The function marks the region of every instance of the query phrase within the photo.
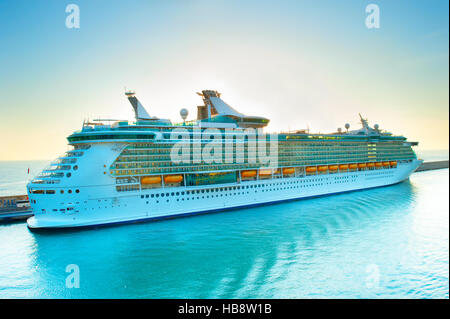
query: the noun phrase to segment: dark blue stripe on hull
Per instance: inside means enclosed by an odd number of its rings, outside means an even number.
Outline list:
[[[126,224],[139,223],[154,221],[158,221],[177,218],[188,217],[192,216],[226,211],[245,208],[249,208],[275,204],[284,202],[295,201],[305,199],[309,199],[353,192],[367,190],[384,187],[391,186],[401,183],[402,181],[392,184],[377,186],[366,188],[345,191],[316,195],[287,199],[244,205],[239,206],[208,210],[186,213],[155,217],[151,217],[139,219],[108,223],[91,225],[76,226],[60,227],[45,227],[35,228],[27,227],[32,231],[36,232],[43,231],[62,231],[66,230],[87,229],[91,229],[114,226]]]

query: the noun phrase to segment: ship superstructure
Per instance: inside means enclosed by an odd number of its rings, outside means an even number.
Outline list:
[[[270,122],[267,118],[240,113],[222,100],[220,93],[212,90],[205,90],[198,94],[202,97],[203,105],[197,107],[197,120],[185,121],[188,111],[182,110],[183,123],[177,123],[151,116],[131,91],[125,92],[135,112],[135,121],[116,120],[90,121],[84,123],[82,129],[70,135],[67,140],[73,149],[57,159],[28,185],[29,198],[35,216],[28,220],[29,228],[52,228],[81,227],[157,219],[250,206],[389,185],[404,181],[421,163],[412,149],[417,143],[381,130],[378,126],[370,127],[367,120],[360,116],[362,128],[349,131],[349,126],[332,134],[313,134],[306,130],[276,134],[266,134],[261,130]]]

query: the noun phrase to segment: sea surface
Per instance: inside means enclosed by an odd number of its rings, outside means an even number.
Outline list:
[[[449,298],[449,169],[413,173],[410,180],[393,186],[260,207],[157,222],[127,225],[89,230],[42,233],[31,233],[24,223],[0,224],[0,298]],[[13,188],[16,192],[24,187],[28,167],[37,170],[48,162],[0,162],[0,181],[2,194]],[[74,269],[79,269],[79,288],[69,288],[74,273]]]

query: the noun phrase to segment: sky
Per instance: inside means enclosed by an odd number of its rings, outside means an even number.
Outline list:
[[[203,101],[194,93],[206,89],[219,90],[224,101],[243,113],[271,118],[267,131],[272,132],[309,128],[313,132],[332,132],[348,123],[354,129],[359,128],[359,113],[381,128],[419,142],[419,148],[424,150],[449,149],[449,4],[447,0],[423,1],[397,1],[323,0],[312,1],[218,0],[117,1],[105,0],[44,0],[38,1],[16,0],[0,0],[0,160],[54,159],[68,149],[66,137],[82,126],[83,120],[97,118],[133,119],[132,109],[124,94],[124,88],[133,89],[151,115],[181,121],[179,110],[184,107],[189,110],[188,120],[196,118],[196,107]],[[366,28],[366,5],[376,3],[380,11],[380,28]],[[66,28],[67,4],[77,4],[80,10],[80,28]]]

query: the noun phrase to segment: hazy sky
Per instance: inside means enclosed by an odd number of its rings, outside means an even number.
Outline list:
[[[215,89],[221,92],[224,100],[243,113],[271,118],[269,131],[308,128],[316,132],[331,132],[349,122],[353,128],[358,127],[358,112],[368,117],[370,123],[419,142],[422,149],[448,149],[449,124],[448,1],[359,1],[355,0],[315,1],[236,1],[228,0],[188,1],[99,1],[56,0],[52,1],[0,0],[0,141],[0,160],[52,159],[67,150],[66,136],[80,128],[84,119],[99,117],[132,119],[132,109],[124,95],[124,87],[136,90],[138,97],[151,114],[180,121],[179,109],[188,108],[192,120],[202,100],[194,93],[203,89]],[[380,29],[367,29],[365,8],[370,3],[378,4],[380,9]],[[68,29],[65,24],[67,14],[64,9],[72,2],[80,7],[80,29]]]

